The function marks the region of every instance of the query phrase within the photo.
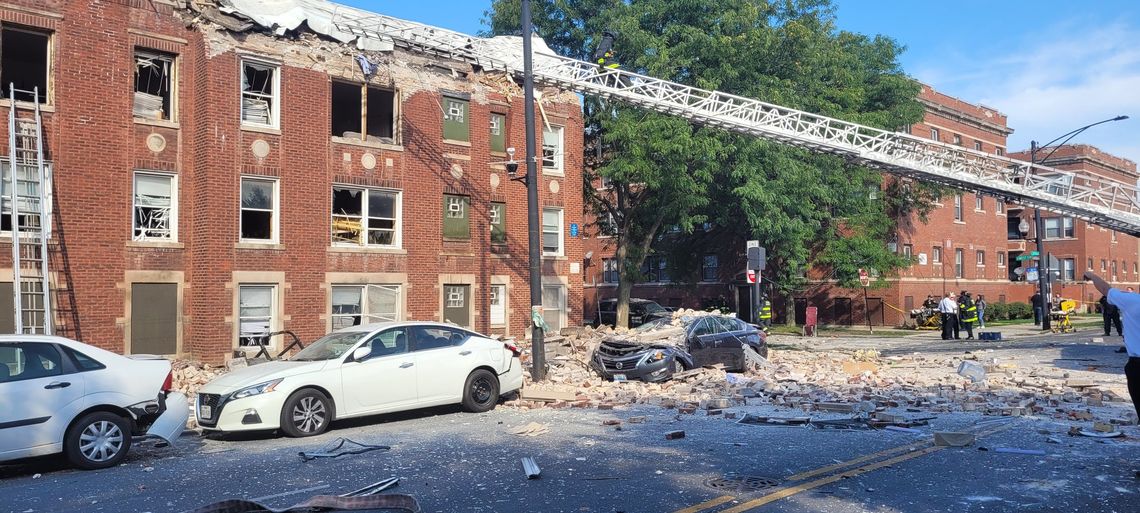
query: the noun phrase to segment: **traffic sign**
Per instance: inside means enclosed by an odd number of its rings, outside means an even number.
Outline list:
[[[1036,257],[1040,256],[1040,255],[1039,251],[1032,251],[1028,254],[1033,257]]]
[[[746,270],[746,278],[748,283],[751,284],[759,283],[762,278],[757,271],[750,270]]]
[[[1015,260],[1020,261],[1025,261],[1032,260],[1037,256],[1035,255],[1018,255],[1015,259]]]

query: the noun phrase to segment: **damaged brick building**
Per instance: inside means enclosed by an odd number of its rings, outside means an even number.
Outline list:
[[[43,118],[45,155],[51,175],[50,299],[57,333],[118,352],[184,355],[214,361],[269,332],[289,329],[308,342],[333,329],[362,322],[411,319],[448,321],[484,332],[523,337],[530,322],[525,188],[506,174],[507,148],[525,146],[521,88],[507,75],[458,58],[415,51],[393,41],[349,33],[345,27],[367,27],[378,15],[317,0],[294,0],[285,16],[279,2],[224,2],[153,0],[16,0],[0,5],[1,81],[41,95],[0,99],[0,112],[26,117],[38,102]],[[538,144],[542,151],[539,193],[543,235],[543,316],[554,328],[581,323],[581,246],[569,226],[581,222],[582,120],[576,95],[552,89],[541,92]],[[12,311],[11,201],[5,200],[4,231],[0,239],[0,311]],[[0,332],[12,332],[12,317],[0,315]],[[271,345],[281,348],[283,337],[271,337]],[[37,315],[26,303],[24,318]]]

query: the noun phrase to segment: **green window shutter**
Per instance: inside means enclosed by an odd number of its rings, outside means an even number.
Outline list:
[[[490,150],[496,152],[506,152],[506,119],[505,115],[501,114],[492,113],[490,117]]]
[[[443,138],[448,140],[465,141],[469,141],[469,132],[468,128],[469,114],[469,105],[467,100],[459,99],[448,97],[443,97]]]
[[[501,244],[506,243],[507,239],[505,219],[506,210],[505,203],[492,203],[490,211],[491,242],[495,244]]]
[[[469,220],[469,198],[465,196],[449,195],[444,195],[443,230],[443,234],[444,238],[465,239],[470,239]]]

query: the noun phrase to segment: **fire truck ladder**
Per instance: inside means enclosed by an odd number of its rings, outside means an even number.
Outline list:
[[[618,69],[605,69],[587,62],[544,53],[534,53],[533,73],[536,82],[593,96],[618,100],[657,112],[683,117],[693,122],[843,157],[849,162],[922,181],[938,183],[958,189],[990,195],[1027,206],[1050,210],[1135,236],[1140,236],[1140,193],[1134,184],[1125,184],[1082,173],[1064,171],[905,134],[877,129],[722,92],[705,90]],[[523,70],[522,46],[494,39],[477,38],[444,29],[355,10],[335,12],[331,24],[343,33],[376,40],[391,41],[407,49],[464,60],[487,69],[496,69],[520,76]]]
[[[12,267],[15,323],[15,333],[32,333],[53,334],[50,294],[47,241],[50,236],[50,214],[51,210],[50,173],[44,159],[42,119],[38,100],[39,94],[38,88],[31,91],[22,91],[9,84],[11,107],[9,111],[9,153],[5,168],[3,201],[9,210],[13,263]],[[24,103],[16,101],[17,95],[32,97],[34,107],[20,106]]]

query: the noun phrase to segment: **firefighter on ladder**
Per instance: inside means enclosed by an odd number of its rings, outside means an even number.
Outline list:
[[[771,304],[766,295],[762,295],[760,299],[760,305],[757,317],[758,319],[758,324],[763,331],[767,332],[771,324],[772,315]]]
[[[603,36],[601,41],[595,52],[594,60],[602,70],[609,69],[617,69],[620,65],[615,58],[613,47],[616,33],[608,30],[603,32]]]

